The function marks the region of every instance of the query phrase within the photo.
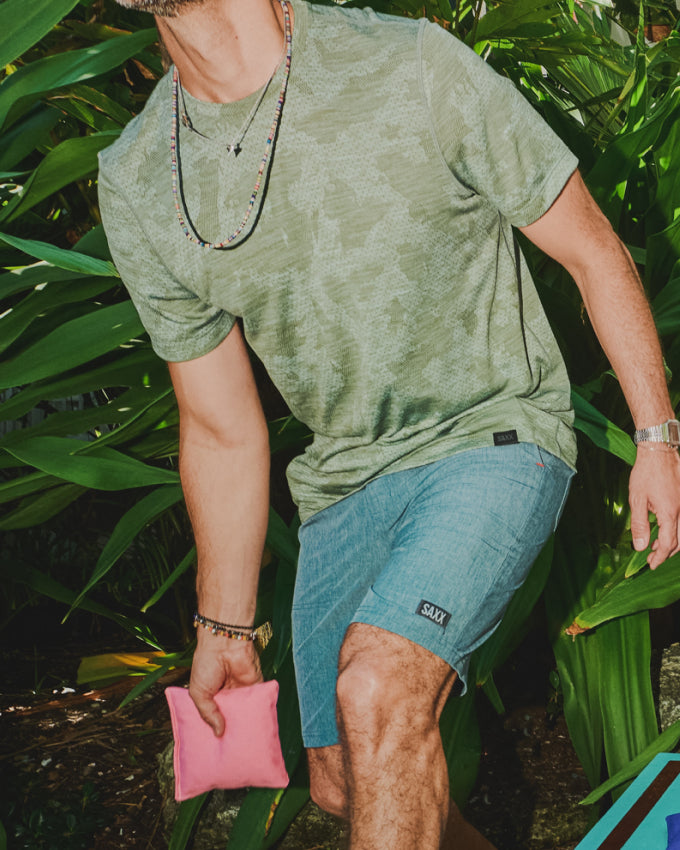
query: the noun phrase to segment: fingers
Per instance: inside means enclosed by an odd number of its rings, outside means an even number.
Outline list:
[[[659,529],[658,538],[652,545],[652,549],[647,559],[650,568],[655,569],[664,561],[679,551],[680,503],[680,457],[677,452],[658,450],[653,448],[638,452],[630,482],[631,529],[634,548],[639,551],[644,550],[649,544],[650,534],[648,511],[655,513]]]
[[[219,737],[225,732],[224,719],[214,699],[215,695],[224,688],[241,687],[263,681],[258,655],[252,642],[234,641],[211,635],[207,633],[199,634],[198,644],[193,659],[189,692],[203,720],[210,725],[215,735]]]
[[[221,737],[224,733],[225,729],[225,724],[224,719],[218,708],[213,696],[204,692],[199,688],[191,684],[189,690],[190,694],[203,720],[210,726],[217,737]]]
[[[634,548],[638,551],[643,551],[649,545],[650,535],[650,527],[646,499],[644,502],[631,496],[630,504],[631,506],[631,530]]]
[[[657,520],[659,527],[659,532],[657,540],[652,544],[652,551],[648,559],[648,563],[651,569],[655,569],[667,559],[679,551],[678,540],[678,517],[674,515],[657,515]]]

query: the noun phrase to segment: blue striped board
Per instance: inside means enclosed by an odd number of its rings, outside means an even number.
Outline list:
[[[656,756],[579,844],[574,850],[666,850],[668,841],[666,816],[680,813],[680,755],[663,753]]]

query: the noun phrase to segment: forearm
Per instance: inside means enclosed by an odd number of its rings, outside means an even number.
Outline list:
[[[549,211],[534,223],[521,229],[539,248],[562,264],[572,276],[579,288],[595,332],[619,380],[637,429],[664,422],[673,415],[667,390],[661,349],[651,313],[632,258],[588,192],[579,174],[575,172]]]
[[[268,517],[269,453],[265,430],[260,429],[242,440],[227,441],[195,424],[183,425],[180,447],[180,473],[197,547],[198,561],[197,593],[199,613],[212,619],[236,625],[251,625],[254,621],[258,581]]]
[[[607,250],[603,250],[597,259],[571,270],[580,290],[595,332],[619,380],[637,429],[659,424],[674,416],[668,393],[661,349],[651,311],[631,257],[623,244],[612,232]]]

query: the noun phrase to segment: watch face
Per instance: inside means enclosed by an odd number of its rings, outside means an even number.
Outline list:
[[[673,446],[680,446],[680,422],[677,420],[670,420],[666,423],[668,438],[668,443]]]

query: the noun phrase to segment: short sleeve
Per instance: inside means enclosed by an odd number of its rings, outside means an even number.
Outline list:
[[[234,316],[205,302],[173,277],[146,236],[131,207],[108,179],[104,168],[100,168],[99,181],[99,203],[103,222],[113,260],[149,335],[155,352],[164,360],[175,362],[190,360],[203,355],[215,348],[228,334],[235,322]]]
[[[548,210],[578,165],[578,160],[509,80],[499,75],[468,47],[437,25],[427,23],[421,33],[423,83],[431,112],[434,132],[443,157],[454,175],[465,186],[488,200],[515,226],[525,226],[537,220]]]

